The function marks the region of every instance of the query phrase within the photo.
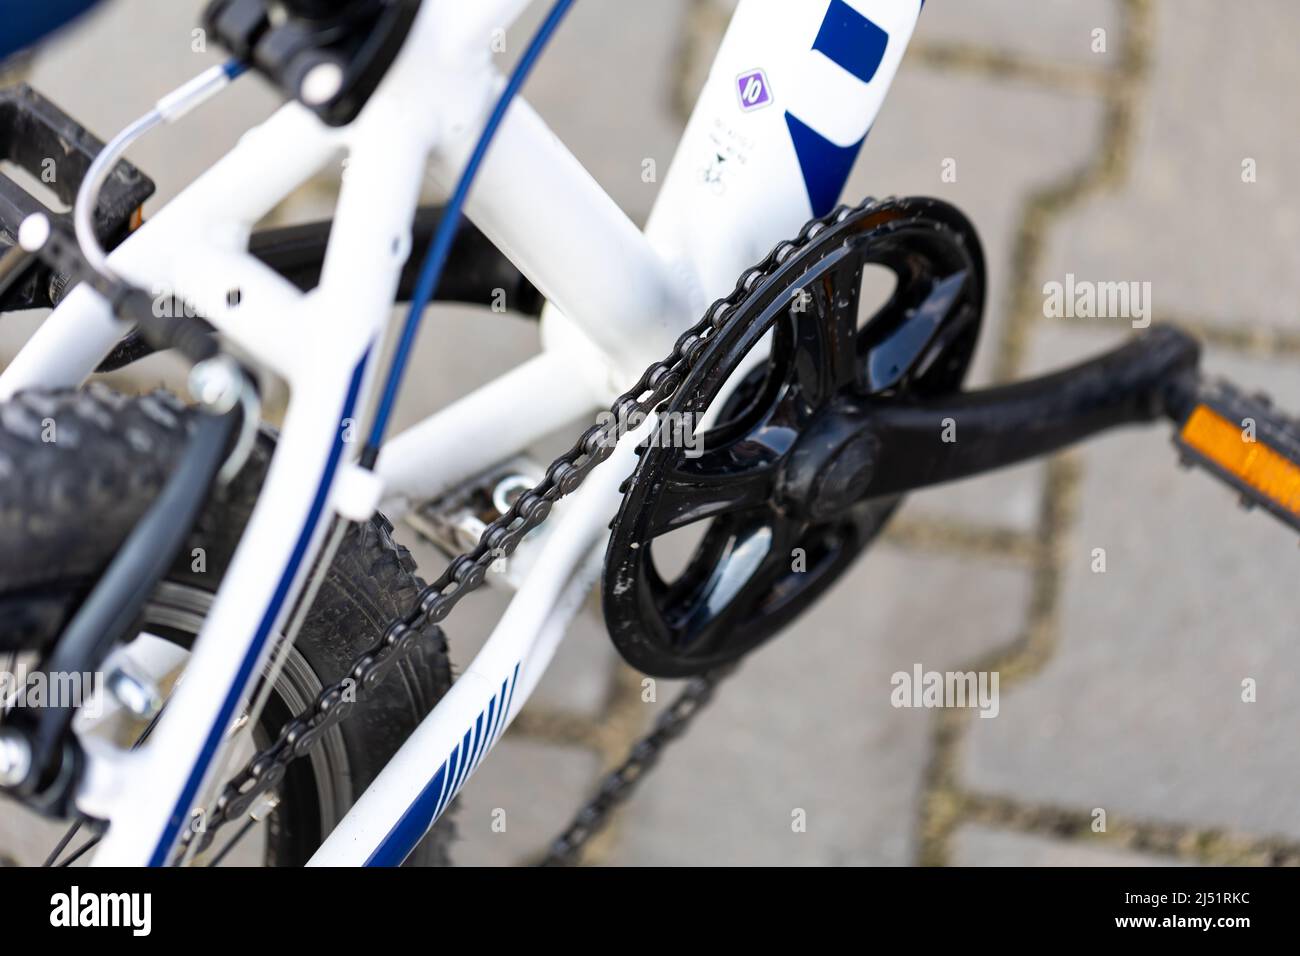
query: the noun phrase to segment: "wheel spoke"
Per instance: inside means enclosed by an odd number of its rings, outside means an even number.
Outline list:
[[[58,861],[64,851],[89,818],[81,815],[73,822],[43,862],[41,866],[47,868],[61,865]]]
[[[103,834],[101,833],[95,835],[85,842],[75,851],[62,861],[56,864],[57,867],[69,867],[91,849],[98,845],[102,838]]]
[[[243,839],[253,828],[257,822],[251,815],[231,837],[221,849],[205,866],[212,867],[218,866],[225,858]]]

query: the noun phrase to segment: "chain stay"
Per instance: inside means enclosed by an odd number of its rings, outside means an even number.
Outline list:
[[[670,400],[697,363],[710,338],[724,328],[754,288],[826,228],[866,209],[876,201],[868,198],[856,207],[839,206],[821,218],[808,221],[795,239],[779,242],[761,262],[742,273],[731,293],[710,305],[703,318],[679,337],[669,358],[647,367],[636,384],[612,403],[608,419],[589,427],[565,454],[554,460],[539,483],[519,496],[507,512],[487,525],[474,548],[452,559],[439,577],[420,592],[410,613],[390,624],[380,642],[355,660],[347,676],[323,690],[312,705],[283,726],[275,742],[253,757],[225,786],[201,829],[189,828],[180,841],[186,847],[199,835],[198,853],[210,846],[220,826],[247,813],[260,795],[282,782],[289,763],[303,755],[330,729],[346,718],[364,693],[375,689],[421,642],[426,627],[443,623],[464,596],[482,585],[493,561],[512,555],[522,539],[547,519],[554,504],[576,490],[596,466],[607,460],[634,420],[639,421]],[[687,726],[697,707],[706,701],[721,671],[695,678],[665,717],[669,726],[659,726],[639,742],[627,762],[608,778],[596,799],[583,810],[553,848],[547,862],[563,862],[572,858],[618,800],[623,799],[653,762],[660,747]]]

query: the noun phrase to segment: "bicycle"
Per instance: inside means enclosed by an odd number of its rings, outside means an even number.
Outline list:
[[[39,655],[41,673],[107,673],[103,714],[90,726],[76,705],[10,710],[0,728],[0,779],[9,793],[50,815],[97,821],[95,864],[218,863],[260,823],[266,862],[315,865],[447,862],[446,810],[527,700],[587,593],[599,586],[609,634],[625,660],[651,676],[694,678],[682,700],[557,841],[550,860],[567,863],[739,659],[795,621],[876,537],[909,491],[1039,456],[1116,425],[1172,420],[1182,454],[1294,527],[1300,526],[1300,431],[1268,404],[1198,375],[1196,341],[1167,326],[1068,371],[1018,384],[964,393],[986,297],[983,257],[974,225],[946,202],[912,198],[835,205],[921,14],[922,0],[741,1],[643,232],[632,225],[516,93],[571,3],[557,2],[504,87],[490,64],[489,42],[528,2],[491,0],[471,11],[428,0],[299,0],[278,21],[261,1],[215,0],[204,25],[233,54],[104,145],[34,91],[18,86],[0,99],[11,158],[32,168],[61,148],[64,215],[44,206],[9,178],[0,179],[0,225],[11,240],[0,262],[0,310],[56,306],[0,380],[0,449],[12,511],[27,518],[0,552],[2,649]],[[488,303],[502,290],[509,306],[542,322],[543,353],[396,437],[384,434],[420,317],[431,297]],[[199,106],[251,67],[291,101],[147,223],[139,220],[152,184],[119,155],[138,136]],[[518,590],[488,644],[453,684],[442,626],[459,600],[493,576]],[[190,360],[193,408],[163,394],[132,399],[81,385],[88,376],[167,348]],[[342,149],[349,168],[332,222],[257,232],[256,222]],[[426,586],[387,521],[416,513],[450,563]],[[654,565],[652,541],[707,520],[710,524],[680,576],[666,581]],[[532,440],[607,408],[549,468],[520,458]],[[877,313],[858,316],[859,281],[868,264],[891,270],[898,285]],[[279,434],[258,433],[259,399],[270,377],[286,382],[292,397]],[[416,192],[427,165],[452,196],[442,209],[420,209]],[[387,314],[394,299],[412,304],[401,325]],[[1238,422],[1255,423],[1247,449]]]

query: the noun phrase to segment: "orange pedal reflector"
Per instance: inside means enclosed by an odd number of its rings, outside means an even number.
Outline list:
[[[1300,466],[1259,439],[1250,440],[1244,429],[1204,404],[1196,406],[1186,421],[1179,436],[1181,444],[1200,455],[1210,464],[1235,479],[1239,490],[1273,510],[1300,519]]]

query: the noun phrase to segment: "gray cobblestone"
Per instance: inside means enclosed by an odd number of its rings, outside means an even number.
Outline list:
[[[647,864],[904,864],[914,857],[915,808],[928,751],[932,712],[890,706],[890,675],[920,662],[926,670],[945,670],[1008,642],[1019,628],[1028,594],[1028,578],[1023,572],[929,556],[916,557],[883,545],[861,561],[795,628],[752,656],[726,684],[692,733],[672,747],[629,809],[611,862]],[[806,810],[807,832],[792,833],[792,812]],[[659,688],[660,707],[672,699],[671,688]]]
[[[1295,667],[1294,584],[1297,556],[1295,534],[1261,513],[1242,514],[1229,493],[1206,476],[1179,470],[1164,427],[1158,432],[1135,430],[1095,440],[1078,453],[1083,469],[1078,524],[1070,534],[1060,607],[1060,648],[1041,674],[1005,694],[999,719],[973,722],[961,775],[973,789],[1044,803],[1106,808],[1112,819],[1135,817],[1232,828],[1259,835],[1300,835],[1300,810],[1288,795],[1298,772],[1291,729],[1300,718],[1300,668]],[[1211,352],[1209,368],[1270,391],[1285,405],[1300,408],[1300,374],[1292,363],[1254,361]],[[1036,368],[1084,356],[1100,348],[1108,336],[1055,330],[1039,335],[1032,357]],[[1258,703],[1242,703],[1242,680],[1258,681]],[[1093,573],[1093,548],[1105,548],[1106,573]]]
[[[1009,0],[980,0],[980,2],[951,3],[933,7],[922,14],[914,38],[918,44],[937,42],[978,48],[1047,62],[1066,63],[1100,69],[1112,69],[1121,40],[1119,4],[1112,0]],[[1093,32],[1096,28],[1106,30],[1107,55],[1093,51]]]
[[[207,0],[169,0],[165,14],[152,4],[136,5],[134,9],[120,4],[105,5],[84,24],[63,33],[35,59],[28,81],[91,129],[100,139],[106,139],[150,108],[158,98],[227,56],[213,43],[200,53],[192,49],[194,31]],[[126,154],[157,183],[158,191],[146,208],[146,214],[177,193],[233,145],[244,131],[272,113],[282,99],[265,83],[251,75],[230,87],[218,101],[203,107],[173,126],[159,130],[134,145]]]
[[[1141,99],[1131,172],[1119,190],[1094,197],[1068,219],[1069,227],[1054,230],[1046,249],[1040,281],[1062,280],[1067,271],[1091,280],[1138,280],[1151,282],[1157,318],[1178,316],[1207,320],[1235,330],[1263,326],[1300,331],[1300,272],[1294,267],[1300,242],[1300,200],[1293,173],[1300,163],[1300,142],[1293,125],[1278,118],[1294,115],[1294,59],[1290,42],[1300,28],[1300,5],[1278,0],[1251,3],[1249,16],[1226,15],[1224,6],[1211,0],[1189,0],[1158,5],[1150,78]],[[1257,182],[1243,182],[1243,160],[1255,160]]]
[[[1059,866],[1064,867],[1151,867],[1188,865],[1176,858],[1118,850],[1106,847],[1099,838],[1095,841],[1079,840],[1065,841],[974,825],[962,827],[953,838],[953,863],[958,866],[1019,867]]]
[[[458,838],[451,851],[457,865],[502,866],[529,862],[546,847],[590,788],[599,766],[598,757],[587,751],[521,739],[509,732],[496,747],[492,759],[484,762],[462,791],[455,813]]]

